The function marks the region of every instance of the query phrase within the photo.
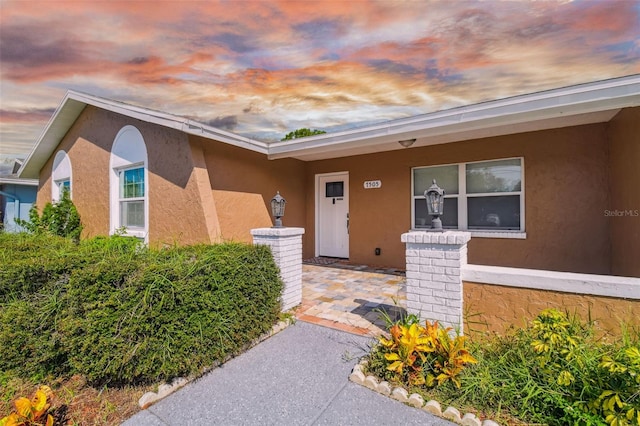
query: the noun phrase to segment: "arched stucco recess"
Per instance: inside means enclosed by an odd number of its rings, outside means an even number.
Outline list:
[[[205,159],[201,141],[190,139],[189,143],[191,149],[193,165],[193,174],[200,198],[209,239],[211,243],[222,242],[219,220],[211,186],[210,178]]]
[[[69,191],[71,196],[72,194],[73,188],[71,163],[68,154],[63,150],[59,150],[56,154],[54,158],[52,169],[51,194],[52,201],[58,201],[61,195],[58,183],[63,180],[69,180]]]
[[[114,234],[121,226],[119,217],[120,213],[119,192],[119,185],[120,183],[118,174],[119,170],[134,166],[144,167],[144,229],[137,231],[127,230],[125,235],[129,235],[144,239],[147,244],[149,240],[149,181],[147,148],[143,136],[135,126],[127,125],[120,130],[115,138],[111,151],[109,171],[110,175],[110,234]]]

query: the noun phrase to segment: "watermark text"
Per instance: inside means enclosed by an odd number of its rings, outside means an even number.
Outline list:
[[[640,215],[640,210],[636,209],[631,209],[627,210],[604,210],[604,216],[607,217],[639,217]]]

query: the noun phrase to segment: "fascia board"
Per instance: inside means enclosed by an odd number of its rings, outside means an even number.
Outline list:
[[[38,179],[34,179],[14,178],[1,178],[0,176],[0,184],[11,184],[15,185],[32,186],[38,186],[39,182]]]

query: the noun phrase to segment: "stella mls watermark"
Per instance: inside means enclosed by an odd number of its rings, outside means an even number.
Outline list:
[[[640,215],[640,210],[636,209],[631,209],[627,210],[604,210],[604,216],[607,217],[639,217]]]

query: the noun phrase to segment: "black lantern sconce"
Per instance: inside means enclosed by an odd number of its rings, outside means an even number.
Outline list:
[[[274,216],[275,220],[274,228],[281,228],[283,227],[281,218],[284,217],[286,200],[279,194],[278,190],[277,193],[270,201],[272,214]]]
[[[442,224],[440,217],[443,213],[444,207],[444,197],[445,191],[438,186],[435,179],[433,179],[432,184],[424,193],[427,205],[427,211],[430,216],[432,216],[431,230],[436,231],[443,231]]]

